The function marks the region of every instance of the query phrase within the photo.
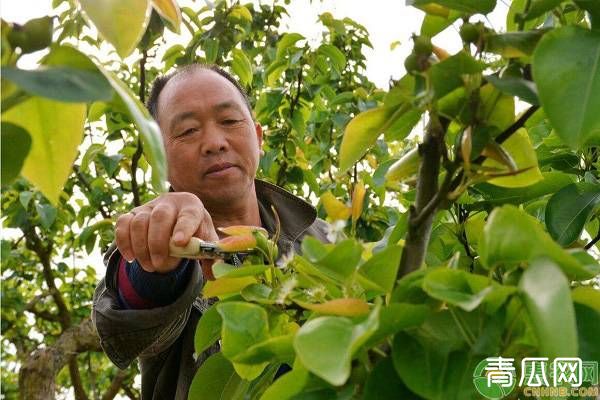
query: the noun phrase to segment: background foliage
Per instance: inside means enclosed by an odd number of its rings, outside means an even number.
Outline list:
[[[56,15],[17,25],[2,20],[2,211],[4,228],[12,228],[2,243],[2,393],[8,398],[47,398],[74,388],[75,398],[113,398],[118,391],[131,398],[140,397],[133,383],[137,370],[119,371],[102,355],[89,319],[92,294],[98,277],[87,255],[111,243],[114,217],[164,191],[165,165],[159,130],[142,106],[152,79],[176,66],[197,62],[217,63],[231,70],[248,90],[258,121],[266,127],[265,153],[260,163],[259,175],[319,204],[319,214],[333,223],[332,246],[305,240],[303,256],[286,257],[281,269],[255,268],[241,274],[222,264],[217,287],[206,286],[204,292],[224,299],[201,319],[197,337],[197,352],[222,337],[223,351],[209,360],[197,374],[190,396],[208,382],[227,398],[398,398],[477,398],[471,375],[476,363],[488,356],[579,356],[586,360],[600,360],[597,344],[600,304],[597,280],[599,215],[600,73],[600,10],[595,1],[513,0],[506,19],[506,31],[497,32],[471,16],[493,11],[496,1],[409,1],[426,13],[421,30],[413,37],[414,51],[405,61],[406,75],[384,92],[366,79],[363,48],[370,45],[367,31],[357,22],[322,13],[323,34],[318,44],[309,44],[301,34],[280,30],[285,1],[259,5],[225,1],[181,9],[171,0],[109,2],[54,0]],[[452,55],[435,45],[437,33],[453,27],[464,49]],[[15,67],[22,54],[49,49],[35,72]],[[186,45],[164,46],[164,29],[189,31],[192,38]],[[267,389],[279,363],[293,365],[292,371]],[[258,325],[239,321],[239,315],[255,314]],[[430,366],[413,362],[418,359],[429,359]]]

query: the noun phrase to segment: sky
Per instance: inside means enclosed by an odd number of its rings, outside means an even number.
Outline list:
[[[290,16],[284,18],[282,28],[288,31],[301,33],[309,39],[317,40],[323,28],[316,20],[322,12],[331,12],[334,17],[340,19],[348,17],[365,26],[369,33],[374,49],[364,48],[367,61],[367,75],[379,88],[388,89],[389,77],[398,78],[404,74],[403,61],[412,49],[411,34],[419,31],[425,13],[406,5],[404,0],[372,0],[367,3],[363,0],[291,0],[291,4],[286,7]],[[9,22],[23,23],[30,19],[52,14],[51,0],[3,0],[0,6],[0,13],[3,19]],[[452,27],[434,38],[433,43],[453,53],[461,48],[457,30]],[[508,7],[505,3],[511,0],[498,0],[498,5],[495,11],[488,16],[487,23],[497,29],[504,29],[504,16]],[[35,68],[36,62],[41,56],[39,52],[24,57],[20,64],[21,68]],[[181,37],[169,32],[165,39],[172,43],[186,43],[189,39],[183,29]],[[205,2],[202,0],[180,0],[179,4],[192,6],[195,10]],[[400,41],[400,45],[391,50],[390,45],[396,41]]]

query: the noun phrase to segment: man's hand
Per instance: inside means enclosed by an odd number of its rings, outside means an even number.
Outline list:
[[[129,261],[136,259],[145,271],[165,273],[174,270],[182,259],[169,256],[169,242],[181,247],[185,246],[193,236],[208,241],[214,241],[218,240],[211,218],[200,199],[191,193],[180,192],[176,193],[166,193],[118,218],[115,230],[117,247],[124,258]]]

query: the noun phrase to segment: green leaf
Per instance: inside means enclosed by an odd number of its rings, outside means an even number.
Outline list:
[[[295,43],[306,38],[298,33],[285,33],[278,42],[276,52],[276,58],[278,59],[282,58],[285,54],[287,49],[295,45]]]
[[[105,69],[101,66],[97,66],[103,74],[126,106],[131,116],[137,127],[141,137],[145,156],[152,169],[152,185],[155,191],[160,193],[166,190],[165,184],[167,177],[167,172],[166,157],[161,132],[157,124],[144,106],[132,92],[130,88],[126,85],[111,72]]]
[[[265,362],[274,362],[272,361],[284,362],[294,358],[293,339],[293,334],[288,334],[270,338],[253,345],[243,352],[237,355],[232,359],[236,362],[251,364],[257,364]]]
[[[231,363],[220,352],[211,356],[201,365],[193,379],[188,394],[188,399],[193,400],[205,399],[207,394],[210,394],[211,398],[220,399],[232,399],[231,394],[244,387],[244,382],[236,373]]]
[[[349,278],[355,271],[361,258],[362,248],[354,239],[347,239],[337,244],[329,252],[326,256],[316,262],[317,267],[321,267],[320,269],[330,276],[343,281]]]
[[[35,206],[40,219],[41,224],[44,228],[48,229],[52,225],[56,218],[57,213],[57,209],[50,204],[41,204],[37,203]]]
[[[350,319],[343,317],[320,317],[309,321],[303,325],[297,333],[294,340],[294,346],[297,356],[309,371],[335,386],[343,385],[350,375],[352,357],[358,349],[377,330],[380,306],[376,306],[364,322],[354,325]]]
[[[553,195],[547,203],[545,214],[545,222],[549,232],[553,239],[563,246],[567,246],[571,244],[579,238],[589,217],[600,202],[600,186],[595,184],[583,182],[568,185]]]
[[[552,359],[556,357],[576,357],[578,353],[577,331],[575,315],[569,287],[569,282],[559,268],[551,261],[547,259],[538,259],[525,270],[519,283],[519,287],[524,303],[533,323],[533,328],[538,339],[541,354]]]
[[[493,210],[489,217],[484,230],[483,237],[479,244],[479,251],[482,264],[488,268],[501,264],[518,264],[524,262],[530,262],[539,257],[548,257],[556,263],[570,279],[576,279],[580,280],[594,278],[600,271],[597,265],[582,263],[575,257],[564,250],[545,232],[539,221],[525,212],[513,206],[506,205]]]
[[[431,84],[433,88],[435,96],[438,100],[455,89],[464,85],[463,75],[473,74],[481,72],[485,68],[484,64],[478,61],[464,51],[462,51],[434,65],[429,69]]]
[[[595,0],[575,0],[576,5],[582,9],[586,10],[589,14],[591,22],[591,29],[597,31],[599,27],[600,21],[600,3]]]
[[[407,137],[420,120],[423,113],[421,109],[414,109],[410,110],[398,117],[394,122],[390,124],[388,129],[384,132],[384,136],[386,141],[398,141],[403,139]]]
[[[203,313],[197,325],[195,333],[194,342],[195,353],[200,354],[207,349],[218,340],[221,334],[222,324],[222,319],[215,306],[212,306]]]
[[[415,95],[415,90],[416,80],[413,75],[408,74],[403,76],[400,80],[398,80],[385,96],[384,101],[385,107],[391,108],[400,105],[404,103],[408,103],[412,101]]]
[[[543,179],[541,172],[538,165],[536,153],[525,128],[520,128],[503,143],[502,146],[515,162],[517,169],[525,171],[509,176],[496,178],[489,180],[489,183],[499,186],[513,188],[530,186]],[[484,161],[483,166],[488,167],[501,169],[506,171],[506,167],[498,161],[489,158]]]
[[[250,61],[246,55],[242,50],[236,49],[231,50],[233,54],[232,67],[233,71],[240,79],[241,83],[245,86],[251,85],[253,78],[252,66]]]
[[[245,277],[232,278],[224,277],[214,280],[208,281],[203,288],[202,292],[205,297],[225,296],[239,293],[243,288],[256,282],[255,278],[251,276],[243,276]]]
[[[526,14],[522,18],[525,20],[529,20],[537,17],[542,15],[547,12],[557,7],[560,3],[565,0],[532,0],[529,8]]]
[[[484,78],[502,92],[510,95],[519,97],[521,99],[533,105],[539,105],[536,83],[521,78],[513,77],[504,77],[500,78],[494,75],[489,75]]]
[[[474,190],[482,195],[487,202],[494,204],[499,204],[508,203],[519,204],[556,192],[565,186],[574,182],[576,177],[560,172],[546,172],[542,174],[543,179],[535,184],[529,186],[518,188],[504,188],[485,183],[479,184],[474,186]]]
[[[209,64],[215,63],[217,59],[219,50],[219,40],[211,38],[212,39],[206,39],[203,44],[202,48],[203,52],[204,50],[206,63]]]
[[[359,268],[359,273],[378,285],[388,294],[393,288],[400,262],[400,257],[402,253],[400,246],[393,245],[374,255]]]
[[[12,123],[2,121],[0,130],[1,134],[1,178],[2,184],[10,184],[20,173],[27,156],[31,148],[31,137],[27,131],[21,127]]]
[[[378,107],[363,112],[354,117],[346,127],[340,148],[339,165],[341,174],[354,165],[364,154],[369,148],[375,144],[377,139],[380,134],[385,132],[386,128],[390,126],[394,121],[389,119],[394,114],[390,108]]]
[[[578,339],[579,351],[579,357],[583,360],[600,360],[600,346],[598,342],[598,337],[600,337],[600,311],[582,304],[574,304],[575,313],[576,315]]]
[[[398,400],[396,399],[413,400],[417,397],[408,390],[396,372],[391,357],[386,357],[375,365],[368,377],[365,383],[364,391],[362,399],[365,400]]]
[[[53,23],[53,18],[49,16],[43,16],[45,17],[31,19],[21,26],[17,26],[13,25],[12,29],[8,30],[7,39],[13,49],[17,47],[21,48],[21,54],[31,53],[48,47],[52,43]],[[3,26],[3,47],[5,46],[4,37],[4,23]]]
[[[518,22],[517,18],[521,19],[521,15],[525,9],[525,5],[529,0],[512,0],[510,7],[507,14],[506,21],[506,25],[507,31],[516,31],[518,28]],[[523,27],[526,31],[540,26],[544,21],[544,17],[543,15],[536,18],[526,21]]]
[[[3,115],[3,122],[11,122],[24,128],[31,136],[32,142],[31,149],[22,169],[21,174],[39,189],[53,204],[57,204],[60,194],[69,175],[83,136],[83,128],[86,115],[86,104],[74,103],[64,103],[37,97],[33,97],[6,111]]]
[[[97,100],[103,100],[107,101],[111,99],[113,92],[111,87],[103,76],[99,73],[67,67],[60,67],[35,70],[24,70],[8,67],[3,67],[1,72],[3,77],[11,81],[16,84],[24,90],[32,94],[65,102],[91,102]]]
[[[427,274],[424,279],[423,284],[423,290],[433,297],[459,307],[469,312],[477,308],[492,289],[490,285],[492,280],[479,275],[469,274],[461,270],[445,268],[439,268]]]
[[[453,10],[446,16],[435,15],[427,13],[424,18],[420,29],[420,35],[423,35],[432,38],[436,35],[444,30],[464,14]]]
[[[33,196],[33,193],[29,191],[23,191],[19,193],[19,200],[23,207],[23,208],[27,209],[28,207],[28,205],[31,200]]]
[[[219,279],[222,278],[236,278],[259,275],[263,273],[270,268],[269,266],[263,265],[244,265],[240,267],[227,268],[218,269],[213,266],[213,271],[215,278]],[[220,266],[230,265],[221,263]]]
[[[571,295],[573,302],[584,305],[593,309],[600,314],[600,291],[592,287],[586,286],[580,286],[572,289]]]
[[[486,14],[492,11],[496,5],[496,0],[407,0],[405,4],[409,5],[418,6],[433,3],[456,10],[472,14],[479,13]]]
[[[428,400],[457,400],[477,398],[472,378],[473,370],[478,362],[471,353],[463,350],[453,351],[447,351],[444,347],[437,346],[435,342],[413,337],[401,331],[395,336],[392,351],[393,364],[397,372],[404,383],[411,391]],[[445,335],[449,332],[438,332]],[[414,362],[419,359],[423,362]],[[444,366],[439,368],[431,366]]]
[[[426,319],[430,315],[431,311],[429,307],[423,304],[396,303],[392,303],[382,307],[379,317],[379,324],[377,329],[369,339],[365,345],[367,347],[371,347],[379,343],[386,338],[404,329],[416,327],[422,324]]]
[[[302,255],[312,262],[317,262],[323,258],[330,250],[319,240],[312,236],[307,235],[302,241],[301,247],[302,251]]]
[[[513,124],[515,117],[515,104],[513,96],[508,95],[503,93],[490,84],[485,84],[479,89],[480,101],[478,112],[479,118],[483,119],[488,127],[496,127],[500,133],[507,129]],[[486,132],[486,128],[482,128],[475,131],[488,134],[494,131]]]
[[[128,56],[134,49],[143,36],[149,21],[151,13],[151,4],[150,0],[105,0],[101,1],[93,0],[78,0],[86,18],[97,28],[99,33],[109,42],[113,45],[121,58]]]
[[[329,58],[334,68],[338,73],[342,71],[345,67],[347,62],[346,57],[343,52],[336,47],[332,45],[328,44],[323,44],[318,48],[317,52],[322,54]]]
[[[264,393],[259,400],[287,400],[302,392],[302,390],[306,385],[308,381],[308,371],[300,364],[297,362],[293,369],[276,380]]]
[[[217,309],[222,319],[222,352],[228,359],[233,359],[238,355],[242,353],[255,344],[263,341],[269,338],[267,313],[262,307],[253,304],[241,302],[227,302],[216,305]]]
[[[541,38],[548,31],[544,30],[530,30],[532,31],[520,32],[512,32],[488,35],[486,36],[485,47],[485,51],[498,54],[506,58],[513,58],[526,57],[532,55]]]
[[[579,27],[569,26],[556,29],[549,33],[540,41],[533,58],[533,76],[538,88],[540,101],[551,123],[559,137],[573,149],[579,149],[588,144],[600,142],[600,119],[597,114],[600,107],[600,32],[591,32]]]

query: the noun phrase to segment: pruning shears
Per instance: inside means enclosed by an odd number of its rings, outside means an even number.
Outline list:
[[[185,247],[181,247],[170,244],[169,248],[171,257],[174,257],[200,259],[219,259],[226,258],[234,254],[242,254],[238,251],[227,251],[220,248],[217,243],[205,241],[193,236]]]

